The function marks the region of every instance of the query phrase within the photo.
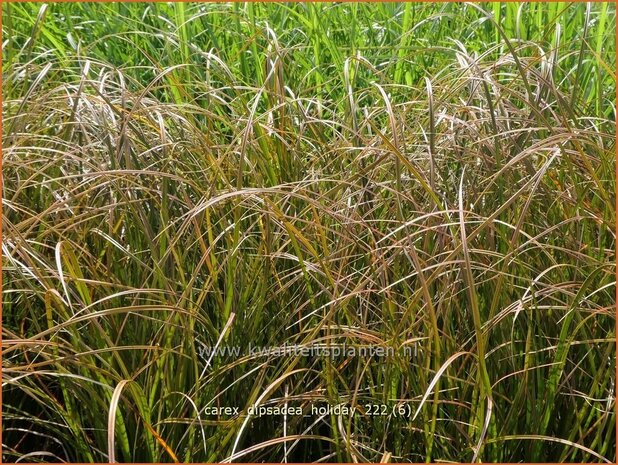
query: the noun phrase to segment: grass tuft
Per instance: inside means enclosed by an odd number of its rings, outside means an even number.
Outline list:
[[[2,3],[3,278],[3,460],[90,462],[431,462],[615,462],[616,149],[615,144],[615,3],[338,3]],[[259,352],[256,348],[342,348],[358,351],[337,355]],[[259,416],[257,408],[299,408],[301,413]],[[313,410],[327,405],[354,408],[347,414]]]

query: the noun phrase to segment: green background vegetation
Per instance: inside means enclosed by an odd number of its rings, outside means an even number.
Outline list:
[[[7,461],[307,461],[615,461],[615,5],[558,3],[494,4],[191,4],[2,4],[3,190],[3,458]],[[282,406],[286,403],[310,411],[311,403],[410,405],[412,415],[262,418],[203,416],[206,406]],[[319,344],[394,347],[391,357],[200,356],[204,348]],[[416,356],[402,356],[400,347],[416,345]]]

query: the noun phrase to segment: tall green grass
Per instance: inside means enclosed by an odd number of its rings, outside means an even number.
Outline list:
[[[3,3],[3,334],[3,461],[242,462],[615,461],[615,229],[615,4],[554,2],[493,4],[371,3],[222,4],[164,3]],[[251,354],[249,348],[345,344],[349,347],[378,346],[395,352],[387,357],[341,357]],[[246,414],[253,405],[302,407],[304,415],[261,417]],[[354,415],[312,415],[311,405],[357,406]],[[204,347],[240,347],[241,354],[207,356]],[[239,407],[238,415],[206,415],[206,407]],[[372,415],[367,404],[388,406],[387,415]]]

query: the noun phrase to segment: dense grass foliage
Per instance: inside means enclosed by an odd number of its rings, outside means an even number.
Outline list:
[[[3,4],[3,332],[3,458],[7,461],[362,461],[530,461],[615,461],[615,4],[481,4],[183,4]],[[386,354],[259,354],[251,349],[290,346],[331,348],[382,348]],[[304,415],[250,416],[250,407],[299,407]],[[358,409],[353,413],[313,413],[312,407],[341,404]],[[238,413],[212,412],[212,407],[238,407]],[[240,350],[209,355],[210,348]]]

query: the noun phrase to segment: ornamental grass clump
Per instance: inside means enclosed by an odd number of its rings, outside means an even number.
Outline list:
[[[2,411],[3,461],[136,462],[428,462],[615,462],[616,288],[615,4],[558,2],[493,4],[113,3],[3,3],[3,196]]]

